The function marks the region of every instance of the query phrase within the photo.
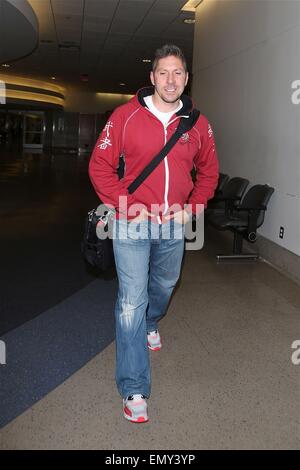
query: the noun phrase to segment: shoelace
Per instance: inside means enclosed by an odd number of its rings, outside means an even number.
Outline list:
[[[158,331],[159,330],[156,330],[154,331],[146,333],[151,336],[153,336],[157,335]]]
[[[128,396],[127,400],[131,400],[129,401],[135,400],[146,399],[146,397],[144,395],[140,394],[136,394],[134,395]]]

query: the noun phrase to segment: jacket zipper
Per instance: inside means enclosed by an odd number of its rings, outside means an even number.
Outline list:
[[[164,158],[165,170],[165,185],[164,198],[165,208],[163,214],[164,215],[165,215],[169,207],[168,199],[169,185],[169,172],[168,159],[168,155]],[[168,122],[166,126],[164,126],[164,145],[166,145],[167,139],[167,127],[178,119],[184,117],[188,118],[188,116],[177,116],[177,117],[172,120],[173,121]]]

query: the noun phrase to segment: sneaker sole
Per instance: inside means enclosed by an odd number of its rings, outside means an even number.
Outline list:
[[[153,351],[157,351],[161,350],[162,346],[154,347],[156,348],[151,347],[149,343],[147,345],[149,349]]]
[[[145,419],[147,418],[141,417],[137,419],[138,420],[133,419],[130,417],[124,412],[124,418],[132,423],[137,424],[147,423],[149,420],[149,418]]]

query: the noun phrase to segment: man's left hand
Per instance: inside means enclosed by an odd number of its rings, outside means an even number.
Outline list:
[[[176,212],[176,213],[165,216],[165,219],[168,220],[174,219],[177,223],[183,224],[183,225],[187,223],[191,220],[191,214],[190,214],[184,210],[183,210]]]

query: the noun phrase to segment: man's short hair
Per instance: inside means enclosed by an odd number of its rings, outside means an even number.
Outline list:
[[[165,58],[169,56],[174,56],[180,59],[181,60],[184,67],[185,72],[187,72],[187,67],[186,60],[182,51],[178,46],[171,44],[167,44],[159,48],[155,51],[154,59],[152,63],[152,70],[154,73],[158,65],[159,60],[163,58]]]

